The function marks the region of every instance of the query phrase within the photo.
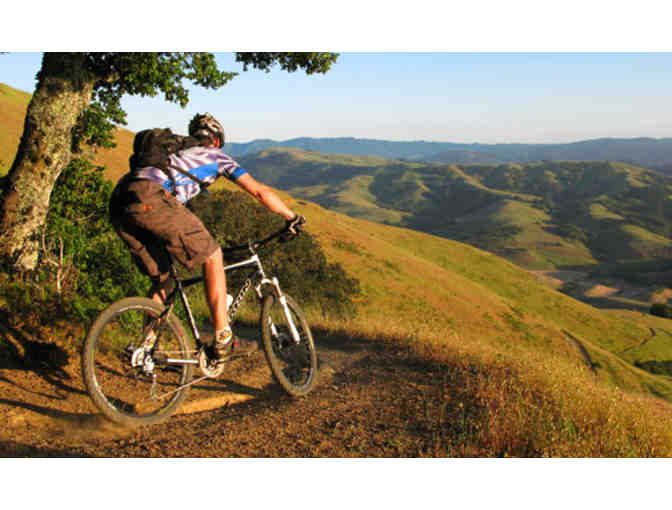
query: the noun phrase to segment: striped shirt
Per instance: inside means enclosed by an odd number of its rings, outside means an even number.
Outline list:
[[[206,147],[196,146],[170,156],[170,164],[188,172],[206,183],[211,183],[223,175],[234,182],[248,171],[239,166],[238,163],[220,149],[215,147]],[[199,183],[169,167],[168,170],[175,179],[176,191],[175,195],[178,201],[185,203],[200,193],[201,187]],[[161,169],[154,167],[145,167],[137,170],[136,176],[145,179],[151,180],[160,184],[169,192],[173,192],[172,182],[169,176]]]

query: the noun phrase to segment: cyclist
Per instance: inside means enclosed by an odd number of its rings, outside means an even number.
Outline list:
[[[152,279],[153,284],[148,295],[162,305],[170,289],[169,260],[162,247],[163,243],[172,256],[188,269],[203,266],[205,292],[215,333],[210,351],[213,357],[220,360],[229,358],[234,354],[244,354],[257,348],[256,342],[243,342],[234,337],[228,321],[226,282],[223,257],[220,247],[198,218],[183,205],[202,190],[199,183],[171,169],[172,178],[158,167],[131,168],[117,185],[110,200],[110,218],[115,230],[130,250],[138,267]],[[195,115],[188,125],[189,135],[198,138],[202,144],[171,155],[170,164],[190,173],[203,182],[210,183],[223,176],[227,177],[263,204],[267,209],[284,217],[290,233],[296,235],[305,223],[305,219],[290,209],[273,190],[256,180],[223,151],[225,136],[222,125],[209,113]]]

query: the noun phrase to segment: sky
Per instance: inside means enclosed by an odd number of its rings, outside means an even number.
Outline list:
[[[210,112],[224,124],[230,142],[244,142],[265,138],[284,140],[299,137],[350,137],[402,141],[420,140],[466,143],[562,143],[595,138],[672,137],[672,46],[665,48],[655,34],[665,32],[662,12],[644,8],[649,0],[642,0],[641,9],[621,11],[611,2],[609,17],[598,9],[596,27],[611,26],[610,33],[590,32],[589,4],[569,0],[564,3],[565,11],[552,10],[531,24],[529,18],[500,20],[501,11],[485,17],[477,8],[469,13],[479,17],[479,24],[460,28],[462,20],[452,8],[436,21],[426,10],[421,28],[398,12],[379,37],[364,39],[353,35],[362,22],[345,14],[335,15],[340,32],[334,39],[311,32],[299,39],[288,38],[293,31],[274,27],[270,37],[265,29],[272,25],[260,23],[252,37],[246,23],[228,37],[241,41],[240,50],[283,50],[288,41],[292,50],[338,51],[341,55],[327,74],[307,76],[303,71],[287,73],[277,68],[268,73],[252,70],[243,73],[232,52],[216,53],[220,69],[242,73],[223,88],[213,91],[190,87],[190,104],[184,109],[161,98],[125,97],[122,104],[127,112],[128,129],[134,131],[162,125],[182,134],[194,113]],[[10,52],[0,56],[0,82],[31,93],[41,59],[40,49],[64,49],[33,38],[23,44],[2,46]],[[67,49],[94,50],[106,42],[86,45],[66,38],[61,44]],[[160,43],[130,40],[130,49],[162,50]],[[444,27],[442,43],[432,33],[424,28]],[[464,43],[456,44],[450,35],[466,36]],[[217,46],[218,34],[205,42]],[[538,3],[524,4],[526,14]],[[581,16],[576,16],[572,8],[581,8]],[[639,19],[648,20],[643,29]],[[620,28],[629,24],[627,33]],[[548,40],[540,35],[549,32]]]

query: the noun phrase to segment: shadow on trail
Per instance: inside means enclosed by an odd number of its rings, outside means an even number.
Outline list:
[[[89,426],[100,425],[103,421],[102,415],[74,413],[37,405],[25,402],[0,398],[0,404],[4,404],[13,407],[22,408],[39,414],[49,418],[54,418],[60,421],[67,422],[74,425]]]
[[[216,380],[208,379],[204,380],[204,383],[210,383],[209,385],[203,384],[202,385],[196,384],[192,386],[193,389],[198,390],[203,390],[217,392],[225,391],[238,394],[247,395],[254,397],[258,397],[264,394],[264,390],[260,390],[252,387],[241,384],[233,380],[221,379],[214,379]]]
[[[63,368],[69,363],[70,357],[67,351],[54,343],[39,340],[39,332],[27,326],[21,329],[11,326],[8,312],[0,308],[0,350],[3,354],[0,358],[0,369],[19,370],[31,371],[36,375],[57,389],[67,393],[76,393],[83,394],[83,391],[65,383],[72,378]],[[53,396],[49,398],[65,399],[66,396]],[[1,378],[12,385],[7,379]],[[25,388],[21,389],[32,391]]]
[[[68,449],[57,449],[45,447],[39,447],[12,441],[0,441],[0,457],[5,458],[83,458],[89,456],[72,454]]]

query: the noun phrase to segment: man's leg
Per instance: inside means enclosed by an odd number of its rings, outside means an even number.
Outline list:
[[[207,258],[203,265],[205,280],[205,290],[213,324],[215,328],[214,353],[218,358],[223,359],[233,354],[244,355],[252,352],[258,349],[257,343],[234,338],[229,324],[227,312],[227,295],[223,256],[220,248],[217,248],[214,253]]]
[[[206,297],[210,310],[211,317],[215,331],[219,332],[229,327],[227,312],[227,299],[226,280],[222,253],[219,247],[205,261],[203,265],[203,269],[205,280],[205,287]]]
[[[148,295],[153,301],[161,305],[164,305],[169,293],[172,288],[172,280],[168,278],[162,282],[155,282],[149,290]]]

